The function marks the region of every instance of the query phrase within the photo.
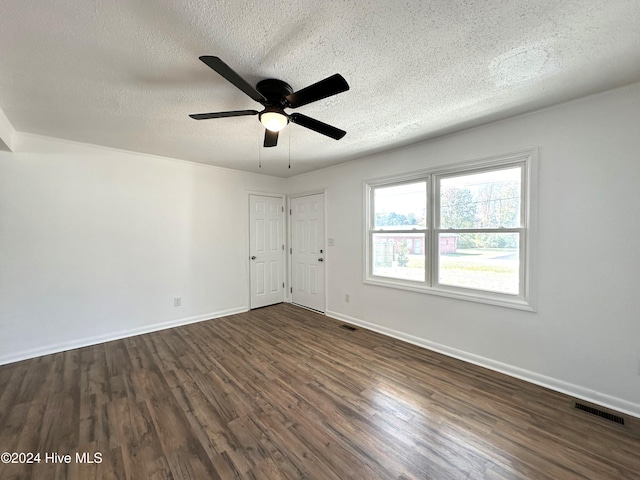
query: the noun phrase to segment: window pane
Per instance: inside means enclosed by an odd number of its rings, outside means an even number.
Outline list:
[[[509,228],[520,227],[521,217],[521,166],[465,175],[441,178],[440,183],[440,228],[495,228],[504,227]]]
[[[425,281],[425,234],[405,233],[401,234],[395,233],[375,233],[373,237],[373,262],[372,271],[373,275],[421,282]]]
[[[511,294],[519,294],[519,233],[468,233],[460,234],[440,233],[439,238],[439,263],[438,282],[441,284]]]
[[[418,182],[398,185],[387,187],[376,187],[374,191],[374,229],[408,229],[419,228],[424,229],[426,226],[426,182],[422,181]]]

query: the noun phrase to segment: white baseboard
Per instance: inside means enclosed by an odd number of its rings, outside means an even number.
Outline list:
[[[326,315],[337,320],[356,325],[411,344],[498,372],[589,402],[623,413],[640,418],[640,404],[631,402],[560,380],[523,369],[460,350],[407,334],[403,332],[378,325],[333,311],[327,311]]]
[[[211,313],[149,325],[142,327],[114,332],[107,334],[84,338],[33,349],[31,349],[0,356],[0,365],[2,365],[37,357],[107,342],[175,327],[199,322],[231,315],[246,312],[249,308],[244,306]]]

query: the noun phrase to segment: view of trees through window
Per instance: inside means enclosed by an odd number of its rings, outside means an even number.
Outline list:
[[[520,168],[512,169],[442,179],[440,183],[440,229],[480,229],[509,228],[520,227],[521,213]],[[503,247],[512,240],[510,236],[487,237],[481,233],[474,237],[468,237],[469,244],[464,243],[464,247]]]
[[[427,185],[425,180],[420,181],[376,188],[374,192],[374,227],[379,233],[374,233],[372,237],[373,256],[374,258],[372,271],[374,275],[413,281],[425,282],[425,260],[427,197]]]
[[[441,246],[444,229],[455,236],[455,250],[451,249],[445,252],[440,249],[439,256],[438,282],[442,284],[514,294],[519,293],[519,232],[505,230],[521,228],[521,166],[475,173],[439,178],[440,200],[439,214]]]
[[[427,268],[428,244],[432,245],[434,255],[437,246],[437,275],[433,280],[439,284],[518,295],[520,288],[520,248],[522,228],[522,165],[511,165],[506,167],[474,172],[438,176],[434,185],[439,196],[437,205],[427,205],[427,180],[376,187],[373,195],[372,271],[374,275],[420,282],[428,281]],[[435,227],[431,238],[427,227],[427,208],[430,208]]]

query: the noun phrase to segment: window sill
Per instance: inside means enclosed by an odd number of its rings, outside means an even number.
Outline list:
[[[387,279],[383,277],[368,277],[363,280],[365,284],[380,286],[420,293],[474,302],[526,311],[535,312],[536,310],[529,300],[519,296],[495,294],[488,292],[464,290],[453,287],[449,288],[443,287],[430,287],[417,285],[413,282],[404,282],[400,280],[391,279]]]

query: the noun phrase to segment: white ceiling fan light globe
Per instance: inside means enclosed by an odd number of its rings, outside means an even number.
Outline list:
[[[267,129],[271,131],[278,132],[285,128],[288,123],[288,118],[283,114],[278,112],[268,111],[260,114],[260,120],[263,125]]]

